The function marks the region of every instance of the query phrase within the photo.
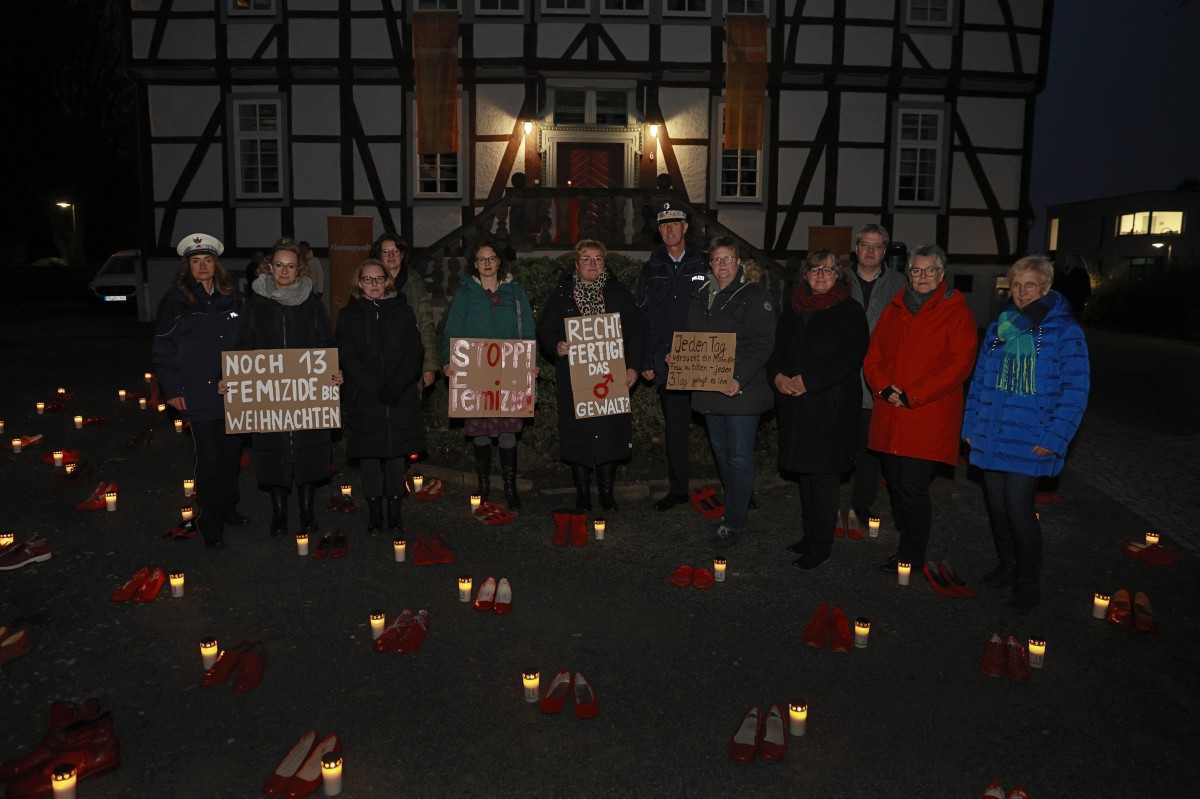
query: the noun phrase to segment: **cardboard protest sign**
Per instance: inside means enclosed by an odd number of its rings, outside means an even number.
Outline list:
[[[732,384],[736,352],[736,333],[725,333],[675,332],[671,349],[671,361],[666,385],[667,389],[699,391],[725,391]]]
[[[280,432],[301,430],[342,428],[339,386],[332,384],[331,377],[339,369],[337,347],[307,349],[273,349],[221,352],[222,375],[227,387],[225,398],[225,424],[227,434]]]
[[[568,364],[576,419],[589,418],[631,412],[628,389],[625,384],[626,367],[620,315],[615,313],[565,318],[565,326]]]
[[[534,370],[536,366],[536,342],[532,340],[499,340],[464,338],[452,338],[450,348],[450,365],[455,372],[449,381],[449,418],[506,417],[533,417],[536,398]]]

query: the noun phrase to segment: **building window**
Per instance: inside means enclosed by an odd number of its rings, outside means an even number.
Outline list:
[[[941,188],[946,149],[944,125],[945,113],[941,110],[900,108],[897,113],[894,202],[899,206],[917,206],[933,207],[941,204]]]
[[[726,14],[744,14],[765,15],[765,0],[726,0]]]
[[[647,0],[602,0],[602,10],[604,14],[646,15],[648,5]]]
[[[763,153],[757,150],[739,150],[721,149],[714,182],[717,187],[717,201],[742,202],[760,201],[762,195]],[[715,104],[715,115],[712,126],[716,136],[713,147],[723,148],[724,137],[725,105],[723,101]]]
[[[1058,250],[1059,218],[1051,218],[1049,224],[1049,235],[1048,250],[1052,252]]]
[[[630,97],[628,90],[616,90],[556,88],[553,91],[553,117],[555,125],[582,125],[616,127],[627,127],[629,118],[628,106]]]
[[[710,14],[708,0],[665,0],[664,9],[664,16],[693,16],[708,17]]]
[[[284,197],[284,131],[286,116],[286,107],[282,96],[265,97],[237,97],[231,101],[230,116],[233,182],[237,199],[245,200],[280,199]]]
[[[458,154],[454,153],[432,155],[418,155],[417,194],[423,196],[459,196],[459,171]]]
[[[917,27],[927,27],[948,28],[953,26],[953,0],[907,0],[905,11],[905,21],[907,25]]]
[[[1120,215],[1117,224],[1117,236],[1134,235],[1174,235],[1182,232],[1183,222],[1183,211],[1163,211],[1151,212],[1146,211]]]
[[[458,0],[416,0],[415,9],[421,11],[455,11],[459,10],[459,5]]]
[[[542,12],[548,14],[586,14],[590,13],[589,0],[542,0]]]
[[[476,0],[476,12],[479,14],[519,14],[523,13],[523,0]]]

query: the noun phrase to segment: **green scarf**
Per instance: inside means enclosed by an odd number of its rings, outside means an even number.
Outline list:
[[[1033,328],[1040,325],[1050,308],[1050,303],[1043,297],[1020,310],[1011,305],[1001,312],[998,320],[997,341],[1003,345],[1003,356],[996,382],[996,388],[1012,393],[1024,395],[1036,395],[1035,384],[1036,364],[1038,344],[1033,335]]]

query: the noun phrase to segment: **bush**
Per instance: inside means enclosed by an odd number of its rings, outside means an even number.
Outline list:
[[[1084,310],[1084,321],[1097,327],[1163,337],[1196,341],[1200,339],[1200,295],[1180,288],[1192,284],[1200,275],[1200,268],[1193,264],[1157,270],[1135,279],[1124,278],[1104,279],[1096,287]]]

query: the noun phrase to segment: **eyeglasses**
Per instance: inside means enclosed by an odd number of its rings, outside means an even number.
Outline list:
[[[581,256],[577,258],[577,263],[585,265],[603,265],[605,261],[605,256]]]
[[[1021,283],[1014,283],[1010,285],[1013,290],[1034,291],[1040,288],[1044,284],[1037,282],[1025,282]]]
[[[941,268],[937,266],[930,266],[932,267],[920,268],[916,267],[908,269],[908,273],[911,277],[915,278],[923,276],[934,276],[940,272]]]
[[[809,274],[814,274],[820,276],[834,276],[838,271],[836,266],[816,266],[809,269]]]
[[[387,256],[400,254],[401,250],[397,248],[387,248],[381,250],[381,254]]]
[[[715,257],[710,259],[710,264],[714,266],[723,265],[731,265],[737,262],[737,258],[735,256],[727,255],[728,256]]]
[[[496,256],[489,256],[487,257],[480,257],[475,260],[475,266],[486,266],[499,264],[500,259]]]
[[[857,249],[875,250],[882,251],[886,249],[886,245],[882,244],[874,244],[861,242],[857,245]]]
[[[386,276],[363,276],[359,279],[362,283],[373,284],[377,285],[383,283],[387,280]]]
[[[298,263],[291,263],[276,261],[271,264],[272,268],[279,270],[296,270],[300,267]]]

